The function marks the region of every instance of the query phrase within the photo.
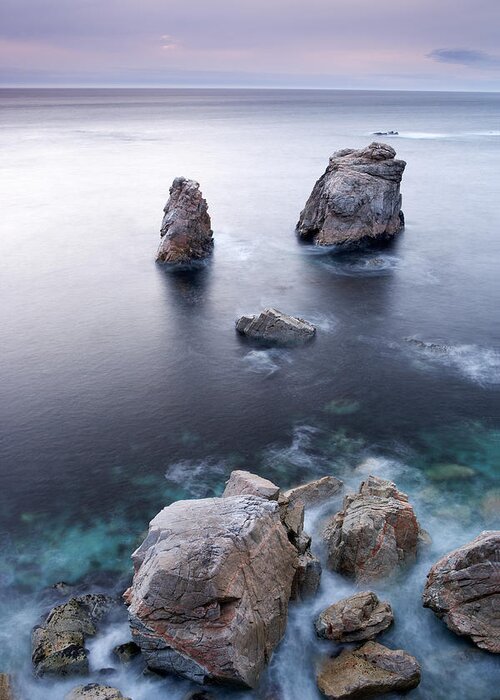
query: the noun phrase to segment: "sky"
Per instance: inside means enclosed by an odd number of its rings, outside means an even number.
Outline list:
[[[0,0],[0,86],[133,86],[260,87],[500,91],[500,0]]]

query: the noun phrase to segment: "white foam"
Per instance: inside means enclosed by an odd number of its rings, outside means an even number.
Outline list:
[[[438,345],[430,343],[419,345],[411,343],[411,348],[420,360],[417,366],[422,366],[420,361],[425,360],[424,366],[446,366],[459,372],[463,377],[484,387],[496,386],[500,384],[500,352],[489,348],[483,348],[473,344],[447,345]]]

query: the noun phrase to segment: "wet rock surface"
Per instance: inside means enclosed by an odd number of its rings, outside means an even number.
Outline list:
[[[477,646],[493,653],[500,653],[500,531],[485,531],[472,541],[442,557],[429,571],[423,595],[423,605],[433,610],[454,633],[470,637]]]
[[[380,601],[374,592],[361,592],[352,596],[345,598],[330,606],[320,614],[315,623],[316,632],[320,637],[343,643],[370,640],[390,626],[393,620],[393,613],[389,603]]]
[[[358,244],[364,242],[386,240],[401,231],[405,223],[401,207],[400,184],[406,163],[395,159],[396,151],[387,144],[373,142],[363,150],[345,149],[334,153],[324,174],[316,183],[297,224],[297,232],[301,238],[312,240],[318,245],[333,245]]]
[[[420,666],[415,658],[402,650],[392,650],[375,642],[368,642],[355,651],[344,650],[338,657],[324,660],[319,669],[317,680],[318,686],[323,695],[332,700],[361,700],[386,693],[409,690],[416,687],[420,681]]]
[[[115,599],[101,594],[89,594],[72,598],[67,602],[52,609],[44,623],[34,628],[32,634],[32,661],[37,675],[41,676],[46,674],[75,675],[88,673],[88,653],[85,647],[85,638],[96,634],[98,624],[117,604]]]
[[[113,648],[113,654],[121,663],[126,664],[130,663],[136,658],[140,655],[141,651],[137,644],[131,641],[118,645]]]
[[[133,637],[141,649],[150,668],[157,671],[177,673],[200,683],[210,680],[254,687],[286,628],[288,603],[297,566],[297,551],[289,541],[281,521],[278,502],[246,495],[177,502],[161,511],[151,522],[148,536],[133,556],[135,573],[132,585],[126,594]]]
[[[314,325],[303,319],[291,316],[284,313],[273,308],[267,308],[258,315],[248,316],[242,316],[236,323],[236,330],[241,334],[247,337],[258,340],[275,344],[290,345],[301,343],[311,340],[315,336],[316,330]]]
[[[345,496],[343,510],[336,514],[325,530],[324,537],[328,552],[328,566],[333,570],[354,578],[359,582],[383,578],[394,573],[402,566],[413,561],[416,555],[420,529],[414,512],[406,495],[398,490],[393,482],[371,476],[360,485],[359,493]]]
[[[124,696],[118,689],[112,687],[93,683],[76,687],[65,696],[65,700],[132,700]]]
[[[170,196],[166,204],[160,232],[161,240],[158,250],[156,260],[161,263],[186,264],[205,258],[210,255],[213,249],[213,236],[207,202],[203,197],[199,188],[199,183],[179,176],[174,180],[170,190]]]

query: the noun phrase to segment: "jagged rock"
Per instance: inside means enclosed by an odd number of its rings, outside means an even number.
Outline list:
[[[415,658],[402,650],[391,650],[384,646],[375,642],[366,642],[363,646],[354,651],[344,650],[337,658],[328,658],[321,664],[317,678],[318,687],[323,694],[331,700],[360,700],[390,692],[403,691],[414,688],[420,683],[420,666]]]
[[[160,231],[161,241],[156,260],[163,263],[184,264],[205,258],[211,254],[213,247],[213,236],[207,202],[203,197],[199,188],[199,183],[179,176],[174,180],[170,190],[170,196],[164,208],[164,215]]]
[[[32,634],[32,661],[37,675],[51,674],[70,675],[85,674],[89,671],[85,637],[94,635],[97,630],[97,623],[116,605],[116,601],[108,596],[97,594],[89,594],[72,598],[68,602],[53,608],[43,624],[34,628]]]
[[[333,570],[348,576],[354,577],[358,582],[382,578],[394,573],[399,567],[415,559],[420,529],[412,507],[408,502],[407,496],[398,490],[394,483],[370,475],[367,480],[362,482],[358,494],[349,495],[345,497],[342,511],[336,514],[325,530],[324,537],[328,550],[328,566]]]
[[[115,657],[125,664],[129,663],[141,653],[141,651],[137,644],[131,641],[118,645],[113,648],[113,653]]]
[[[429,607],[441,618],[452,631],[460,635],[469,636],[477,646],[494,653],[500,653],[500,531],[484,531],[474,540],[442,557],[429,571],[423,595],[423,607]]]
[[[291,598],[295,600],[306,600],[312,597],[316,594],[320,584],[322,569],[319,559],[313,555],[309,548],[305,552],[299,554],[297,571],[293,582]]]
[[[292,503],[300,500],[306,508],[318,505],[328,500],[339,492],[343,486],[343,482],[333,476],[324,476],[324,477],[294,488],[288,490],[284,492],[284,496]]]
[[[280,488],[270,481],[264,478],[246,471],[240,470],[236,470],[231,473],[222,496],[225,497],[237,495],[254,495],[269,500],[277,500],[280,492]]]
[[[150,668],[162,672],[174,672],[200,683],[210,680],[254,687],[286,628],[288,602],[297,565],[297,551],[288,540],[286,531],[281,522],[278,502],[246,495],[177,502],[162,510],[151,522],[148,536],[133,556],[135,572],[132,585],[125,594],[133,637],[141,649]]]
[[[396,151],[387,144],[374,142],[362,150],[344,149],[334,153],[324,174],[316,183],[297,224],[297,232],[303,239],[312,239],[317,245],[350,244],[390,238],[399,232],[404,226],[404,219],[401,209],[400,183],[406,163],[395,159]]]
[[[241,334],[251,338],[267,342],[282,344],[293,344],[307,341],[313,338],[316,332],[314,325],[302,319],[285,314],[273,308],[268,308],[258,315],[248,316],[242,316],[236,323],[236,330]]]
[[[65,696],[65,700],[131,700],[130,698],[126,698],[119,690],[115,688],[94,683],[91,683],[86,685],[76,687]]]
[[[390,605],[386,602],[381,602],[374,592],[361,592],[341,600],[330,606],[320,614],[315,623],[316,632],[320,637],[344,643],[362,641],[374,639],[376,635],[388,628],[393,620],[393,613]]]
[[[12,680],[10,675],[5,673],[0,673],[0,700],[15,700],[15,697],[12,685]]]

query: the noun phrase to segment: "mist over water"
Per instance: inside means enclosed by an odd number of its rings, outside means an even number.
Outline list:
[[[83,590],[124,591],[131,571],[130,556],[156,512],[175,499],[219,495],[231,469],[247,467],[286,487],[332,472],[353,490],[369,472],[393,479],[408,495],[433,543],[402,578],[374,587],[395,609],[395,623],[380,640],[414,654],[423,666],[422,682],[410,697],[492,700],[498,696],[499,671],[494,657],[450,633],[420,601],[426,573],[440,555],[499,524],[500,371],[498,191],[500,95],[378,92],[170,90],[0,90],[2,215],[0,243],[1,444],[0,537],[0,671],[17,671],[30,700],[59,699],[78,681],[33,681],[28,634],[41,615],[62,598],[50,586],[63,579]],[[335,149],[364,146],[372,140],[387,140],[408,163],[402,186],[406,230],[391,247],[365,254],[313,249],[297,242],[293,229],[310,190]],[[355,590],[351,583],[325,571],[319,596],[306,605],[291,605],[288,631],[256,693],[217,692],[217,697],[263,698],[274,692],[289,700],[315,699],[314,664],[336,647],[314,637],[313,618],[323,608]],[[209,206],[215,237],[214,258],[196,270],[170,271],[154,265],[161,215],[172,179],[179,174],[198,179]],[[181,699],[193,687],[188,682],[143,676],[140,665],[123,670],[109,652],[128,635],[125,614],[89,643],[93,678],[113,684],[135,700]],[[234,319],[269,306],[309,319],[319,327],[316,339],[305,347],[281,350],[255,346],[235,336]],[[320,557],[323,520],[341,506],[338,501],[308,515],[307,527]],[[442,465],[461,465],[473,470],[467,478],[442,480]],[[373,131],[399,130],[399,136],[371,137]],[[103,677],[97,671],[113,667],[116,673]]]

